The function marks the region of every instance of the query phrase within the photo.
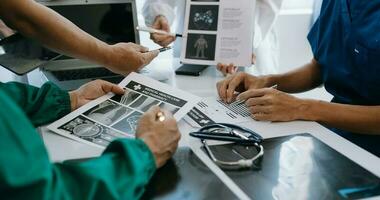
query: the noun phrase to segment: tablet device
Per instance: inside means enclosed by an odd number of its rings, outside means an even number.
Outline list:
[[[45,63],[51,60],[58,58],[60,54],[50,51],[45,48],[39,43],[31,39],[25,37],[18,33],[14,34],[1,40],[0,41],[0,65],[13,72],[19,75],[23,75],[39,67]]]

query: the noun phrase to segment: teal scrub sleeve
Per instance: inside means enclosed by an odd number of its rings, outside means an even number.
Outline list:
[[[3,106],[0,112],[0,198],[16,200],[33,199],[49,200],[60,199],[103,199],[136,199],[140,198],[144,191],[144,187],[148,183],[156,168],[154,157],[143,141],[139,139],[123,139],[112,142],[100,157],[84,162],[68,162],[53,164],[49,161],[48,155],[44,146],[43,142],[23,111],[18,105],[14,103],[12,98],[7,96],[0,88],[0,104]]]
[[[62,187],[56,187],[57,192],[51,192],[51,199],[77,199],[125,199],[129,200],[138,199],[143,195],[145,188],[156,169],[153,156],[144,142],[139,139],[134,140],[128,139],[123,139],[112,142],[102,155],[98,158],[84,162],[67,162],[60,164],[56,164],[53,169],[55,179],[61,179]]]
[[[15,103],[24,111],[34,126],[38,126],[43,125],[58,119],[71,112],[71,105],[70,98],[68,92],[61,90],[57,86],[50,82],[45,83],[40,89],[36,87],[15,82],[11,82],[7,83],[0,83],[0,89],[7,94],[12,100]]]

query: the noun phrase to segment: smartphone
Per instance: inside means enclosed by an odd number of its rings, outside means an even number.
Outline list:
[[[183,64],[182,66],[178,68],[175,72],[178,75],[182,75],[195,76],[199,76],[203,70],[204,71],[208,66],[209,65],[197,65],[187,64]]]

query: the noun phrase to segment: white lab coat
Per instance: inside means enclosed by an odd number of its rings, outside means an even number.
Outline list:
[[[274,24],[278,16],[283,0],[257,0],[255,12],[255,30],[253,46],[253,50],[256,57],[255,69],[256,75],[274,74],[279,72],[279,46],[276,32],[274,28]],[[158,15],[162,15],[166,17],[171,25],[176,21],[177,33],[183,33],[183,25],[185,10],[185,6],[186,0],[146,0],[143,9],[143,13],[145,20],[147,26],[151,26]],[[174,45],[174,57],[180,57],[181,42],[178,38]]]

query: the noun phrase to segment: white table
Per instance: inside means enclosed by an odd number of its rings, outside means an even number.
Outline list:
[[[296,121],[294,122],[278,123],[260,122],[252,121],[252,122],[241,124],[259,133],[265,138],[288,135],[307,132],[311,134],[336,150],[376,175],[380,177],[380,159],[357,146],[334,133],[315,122]],[[102,150],[95,147],[89,146],[57,135],[41,127],[41,133],[47,147],[50,157],[54,161],[61,161],[69,159],[74,159],[78,158],[91,157],[101,154]],[[217,81],[223,78],[221,74],[215,70],[215,67],[209,67],[200,77],[182,76],[176,76],[173,69],[167,83],[184,90],[199,96],[204,97],[216,95],[215,85]],[[176,68],[180,65],[178,61],[179,60],[166,59],[154,61],[153,65],[158,65],[164,67],[171,67]],[[192,128],[183,121],[178,122],[182,134],[187,134]],[[185,145],[186,141],[182,140],[180,145]],[[300,96],[305,97],[305,94],[300,94]]]

